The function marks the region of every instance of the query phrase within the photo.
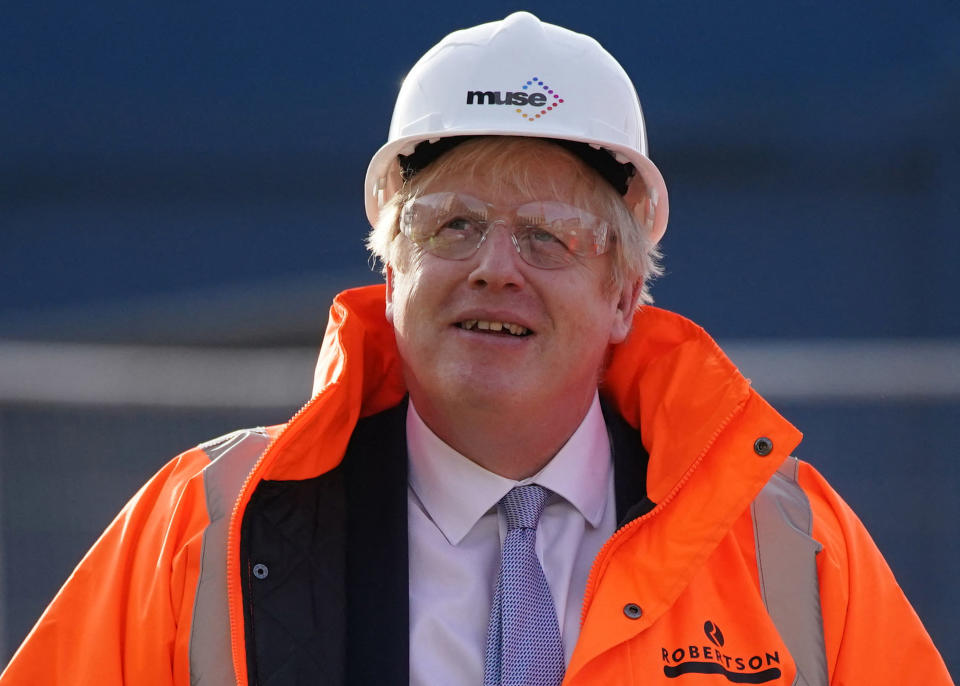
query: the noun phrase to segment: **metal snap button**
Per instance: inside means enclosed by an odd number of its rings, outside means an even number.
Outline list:
[[[268,567],[264,564],[258,563],[253,566],[252,571],[254,576],[258,579],[264,579],[268,577],[269,571]]]
[[[639,619],[642,615],[642,610],[640,606],[634,603],[629,603],[624,606],[623,611],[625,616],[630,619]]]
[[[755,453],[759,456],[767,456],[773,451],[773,442],[768,437],[760,437],[756,439],[753,447]]]

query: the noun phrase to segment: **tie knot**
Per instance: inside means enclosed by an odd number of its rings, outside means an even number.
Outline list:
[[[539,520],[550,492],[545,487],[534,484],[512,488],[500,501],[506,517],[508,531],[520,528],[527,528],[536,529]]]

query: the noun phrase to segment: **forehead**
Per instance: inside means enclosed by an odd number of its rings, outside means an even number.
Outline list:
[[[509,202],[530,199],[562,200],[588,206],[595,205],[597,193],[602,193],[605,182],[597,173],[573,154],[550,142],[536,139],[503,137],[475,139],[465,142],[454,148],[429,165],[410,181],[413,194],[442,191],[467,191],[491,202]]]

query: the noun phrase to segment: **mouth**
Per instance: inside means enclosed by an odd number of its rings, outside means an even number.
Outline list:
[[[464,330],[480,332],[480,333],[506,335],[520,337],[528,336],[532,333],[529,329],[521,325],[510,322],[470,319],[457,322],[456,326]]]

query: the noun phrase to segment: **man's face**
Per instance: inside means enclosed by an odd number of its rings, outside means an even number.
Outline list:
[[[610,286],[611,254],[577,259],[570,265],[559,269],[541,269],[523,262],[511,239],[512,223],[494,225],[477,252],[463,261],[443,259],[406,244],[411,259],[400,260],[402,268],[387,269],[387,317],[393,324],[411,399],[425,417],[437,408],[453,409],[464,404],[472,408],[516,412],[519,408],[542,409],[571,403],[585,412],[595,390],[608,344],[621,342],[628,332],[637,293],[636,283],[621,288]],[[421,192],[459,191],[503,208],[537,200],[556,200],[573,203],[577,183],[585,183],[576,171],[581,162],[550,143],[538,143],[544,150],[527,164],[535,165],[528,177],[534,179],[526,193],[504,184],[487,173],[452,172],[428,182]],[[581,201],[583,209],[599,213]],[[519,326],[526,332],[516,336]]]

